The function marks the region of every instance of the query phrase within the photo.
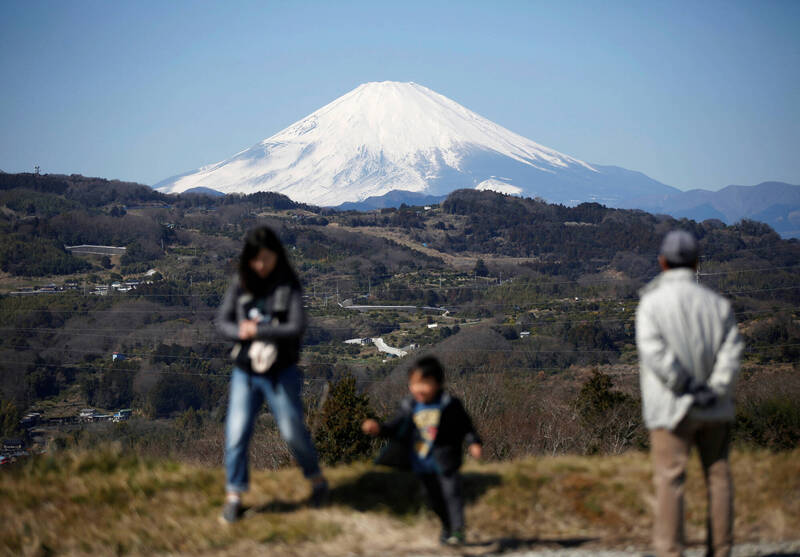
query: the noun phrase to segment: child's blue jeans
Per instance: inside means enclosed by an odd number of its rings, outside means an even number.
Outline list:
[[[247,491],[249,484],[248,450],[255,420],[263,402],[266,400],[277,423],[281,435],[288,445],[295,459],[302,469],[305,477],[312,478],[321,474],[318,462],[318,456],[304,421],[301,395],[302,377],[296,366],[292,365],[277,373],[276,377],[250,374],[234,366],[231,378],[229,400],[226,422],[225,454],[226,484],[228,492],[240,492]]]

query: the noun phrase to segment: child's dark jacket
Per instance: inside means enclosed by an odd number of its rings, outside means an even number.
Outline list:
[[[270,317],[258,323],[255,340],[269,341],[274,342],[278,350],[278,357],[268,372],[273,374],[298,362],[302,336],[306,327],[306,320],[301,289],[287,281],[278,281],[270,283],[266,291],[258,298],[244,290],[237,274],[232,280],[219,307],[215,323],[218,330],[225,338],[236,343],[232,354],[235,364],[245,372],[252,373],[251,362],[247,353],[252,341],[241,341],[238,336],[240,323],[247,318],[249,311],[256,306]]]
[[[450,475],[459,469],[463,459],[462,453],[464,441],[468,444],[481,443],[480,438],[474,428],[471,420],[460,400],[445,391],[441,395],[441,414],[437,434],[433,444],[432,453],[441,473],[445,475]],[[377,459],[376,463],[410,470],[415,428],[413,417],[415,402],[410,396],[402,400],[398,414],[388,422],[381,424],[379,436],[391,439],[388,445]]]

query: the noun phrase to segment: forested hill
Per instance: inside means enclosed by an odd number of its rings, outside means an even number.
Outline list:
[[[216,195],[205,195],[201,193],[188,193],[181,196],[167,195],[156,191],[147,185],[79,175],[40,175],[28,173],[10,174],[0,172],[0,192],[4,193],[3,202],[4,206],[10,201],[15,204],[27,201],[24,209],[30,213],[46,210],[46,206],[36,205],[41,198],[31,195],[32,192],[50,194],[71,202],[84,209],[104,207],[113,204],[125,205],[150,204],[160,203],[166,205],[189,206],[200,203],[218,206],[232,203],[247,202],[284,208],[298,208],[307,206],[293,202],[283,195],[267,192],[248,195],[233,195],[222,198]],[[5,192],[16,192],[10,196]]]
[[[192,194],[166,196],[144,185],[72,175],[1,174],[0,179],[0,230],[5,238],[0,253],[0,269],[15,276],[42,276],[89,272],[92,266],[64,251],[64,245],[95,244],[127,247],[122,271],[135,272],[150,262],[160,259],[176,239],[176,231],[192,229],[237,239],[266,212],[294,211],[293,215],[277,223],[291,241],[301,229],[313,237],[330,223],[354,229],[383,229],[400,235],[412,249],[422,245],[431,253],[496,259],[495,266],[516,257],[517,268],[576,279],[587,274],[616,270],[629,278],[644,280],[657,272],[654,255],[666,231],[680,226],[699,237],[704,258],[717,261],[748,261],[783,267],[795,261],[797,240],[783,240],[766,224],[744,220],[730,227],[718,220],[694,221],[654,215],[636,210],[610,209],[592,202],[570,207],[476,190],[457,190],[433,210],[408,206],[364,212],[341,212],[295,203],[283,195],[268,192],[220,197]],[[359,240],[351,246],[357,252]],[[335,245],[335,239],[323,233]]]
[[[76,174],[70,175],[42,175],[26,173],[18,174],[0,174],[0,191],[18,190],[18,198],[24,198],[23,191],[36,192],[44,194],[53,194],[86,208],[100,207],[112,203],[126,204],[150,202],[166,202],[168,196],[155,191],[149,187],[141,184],[81,176]],[[4,197],[4,204],[12,198]]]
[[[630,278],[647,279],[658,271],[655,259],[661,241],[667,231],[677,228],[689,230],[699,239],[704,260],[758,262],[783,266],[795,263],[800,245],[797,240],[783,240],[766,224],[746,219],[730,227],[718,220],[695,221],[651,214],[638,210],[612,209],[596,203],[584,203],[574,207],[546,203],[541,200],[515,197],[486,191],[459,190],[450,194],[441,205],[441,212],[428,215],[417,208],[386,209],[369,213],[348,213],[342,218],[352,226],[404,226],[416,241],[446,253],[459,254],[484,254],[526,259],[521,265],[544,274],[578,278],[584,274],[611,270],[618,271]]]
[[[122,259],[127,271],[133,272],[160,258],[174,234],[179,214],[198,206],[214,210],[220,207],[235,207],[248,212],[265,208],[286,209],[304,207],[281,195],[267,192],[245,196],[229,196],[222,198],[193,194],[170,196],[157,192],[145,185],[72,175],[0,174],[0,232],[4,236],[0,250],[0,270],[16,276],[66,275],[91,271],[92,265],[66,252],[64,246],[86,244],[127,247],[127,253]]]
[[[655,256],[664,233],[677,227],[692,231],[700,240],[703,254],[697,280],[731,298],[747,345],[742,401],[743,417],[736,437],[774,447],[794,446],[800,437],[800,375],[800,241],[782,239],[766,225],[748,220],[731,226],[710,219],[701,223],[587,203],[571,207],[474,190],[455,191],[442,204],[360,212],[325,209],[298,204],[279,194],[165,196],[141,185],[76,176],[2,175],[0,182],[0,408],[40,413],[49,420],[73,419],[87,405],[110,413],[130,407],[141,420],[128,429],[100,430],[98,435],[121,436],[140,450],[159,450],[202,460],[211,457],[200,449],[220,441],[231,346],[214,331],[212,320],[231,275],[246,231],[263,223],[278,231],[303,283],[310,321],[300,360],[311,405],[327,383],[352,375],[377,412],[388,412],[402,388],[404,368],[418,353],[435,352],[454,376],[454,387],[489,435],[488,453],[500,459],[546,452],[612,452],[639,445],[643,437],[636,401],[634,318],[639,289],[659,272]],[[589,380],[616,410],[615,419],[595,420],[592,408],[581,410],[580,389]],[[188,421],[203,429],[191,442],[180,431]],[[75,431],[55,426],[47,434],[68,439]],[[264,454],[262,462],[284,462],[282,454]],[[67,250],[85,244],[102,249]]]

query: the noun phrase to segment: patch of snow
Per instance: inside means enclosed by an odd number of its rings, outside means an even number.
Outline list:
[[[523,195],[523,189],[513,185],[497,179],[488,179],[481,182],[475,187],[476,190],[485,191],[494,191],[500,193],[512,195]]]

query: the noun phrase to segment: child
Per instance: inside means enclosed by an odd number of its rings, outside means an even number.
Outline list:
[[[320,469],[316,450],[304,421],[301,393],[303,378],[296,365],[306,324],[300,281],[291,266],[279,238],[270,228],[260,226],[248,234],[239,261],[239,273],[232,281],[219,309],[216,324],[223,336],[236,344],[231,355],[234,359],[225,431],[226,500],[221,519],[225,524],[235,522],[240,518],[242,507],[241,496],[249,487],[248,449],[256,417],[264,401],[268,403],[282,435],[312,486],[311,502],[315,507],[323,504],[328,494],[328,485]]]
[[[482,444],[461,401],[444,390],[444,372],[439,360],[429,355],[418,360],[409,372],[408,377],[410,396],[402,400],[400,411],[394,419],[382,424],[370,419],[363,422],[362,429],[368,435],[385,437],[391,439],[389,446],[378,459],[377,463],[411,469],[419,477],[427,492],[431,506],[442,522],[441,542],[445,545],[459,545],[465,542],[463,503],[459,470],[462,463],[462,445],[466,438],[470,455],[477,459],[481,458]]]

